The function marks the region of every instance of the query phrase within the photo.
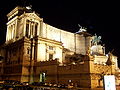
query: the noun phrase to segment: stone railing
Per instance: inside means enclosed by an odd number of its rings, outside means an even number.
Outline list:
[[[51,60],[47,61],[43,61],[37,62],[34,64],[38,66],[42,66],[55,65],[59,65],[59,64],[58,60]]]
[[[102,65],[96,64],[94,66],[94,72],[98,73],[109,74],[111,73],[111,66],[106,65]]]

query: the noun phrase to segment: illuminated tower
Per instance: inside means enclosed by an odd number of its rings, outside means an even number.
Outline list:
[[[8,19],[7,28],[6,43],[11,42],[9,41],[13,42],[19,39],[22,39],[20,38],[27,36],[25,37],[33,38],[35,36],[39,35],[40,22],[43,20],[36,15],[38,14],[34,14],[36,13],[32,11],[30,7],[25,7],[27,8],[23,7],[16,7],[16,8],[11,11],[11,12],[7,14]]]
[[[11,11],[11,12],[7,14],[8,20],[7,27],[6,40],[5,45],[6,53],[4,57],[5,57],[4,72],[4,79],[7,80],[15,80],[23,82],[32,82],[33,80],[33,67],[35,62],[45,61],[52,60],[56,58],[59,58],[59,61],[62,62],[62,44],[61,42],[49,39],[46,35],[47,31],[45,28],[43,33],[43,19],[39,17],[39,15],[33,11],[32,11],[30,7],[16,7],[16,8]],[[47,27],[47,24],[44,23],[45,26]],[[45,31],[45,35],[44,33]]]

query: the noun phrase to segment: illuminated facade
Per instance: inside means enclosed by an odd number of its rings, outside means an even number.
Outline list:
[[[4,60],[0,62],[1,73],[1,77],[0,79],[7,80],[16,80],[22,82],[42,82],[61,83],[65,84],[72,83],[77,85],[81,87],[92,87],[90,88],[101,86],[102,81],[101,76],[103,74],[115,74],[118,69],[117,62],[117,57],[109,53],[107,57],[105,54],[105,47],[99,44],[98,44],[101,38],[96,36],[97,35],[93,36],[91,34],[87,33],[86,29],[81,27],[79,31],[75,33],[73,33],[53,27],[43,22],[43,18],[39,18],[41,17],[36,13],[31,10],[24,7],[17,7],[14,9],[7,15],[8,19],[7,27],[6,40],[5,44],[0,48],[0,53],[3,58],[4,56]]]

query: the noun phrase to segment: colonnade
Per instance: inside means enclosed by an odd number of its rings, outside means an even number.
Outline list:
[[[18,37],[25,36],[29,38],[33,38],[33,37],[38,35],[39,31],[38,33],[38,23],[36,22],[30,21],[28,20],[24,23],[26,24],[22,26],[18,25],[16,24],[18,23],[12,23],[7,26],[7,32],[6,41],[14,40]],[[25,27],[24,28],[24,26],[25,26]],[[23,30],[23,31],[22,32],[22,30]],[[24,32],[24,30],[25,30],[25,31]],[[21,34],[23,35],[20,35]]]
[[[25,36],[29,38],[32,38],[33,36],[37,36],[38,31],[37,33],[38,29],[38,23],[37,22],[33,22],[28,20],[26,22],[26,29]]]
[[[16,31],[15,24],[8,26],[7,32],[6,41],[8,41],[15,38],[16,36]]]

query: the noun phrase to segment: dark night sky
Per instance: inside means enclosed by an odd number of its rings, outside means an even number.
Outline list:
[[[120,57],[120,47],[119,49],[120,43],[119,39],[120,34],[119,33],[119,29],[120,13],[118,12],[120,8],[119,3],[114,1],[115,2],[113,2],[109,0],[109,2],[105,2],[105,0],[95,0],[97,1],[89,0],[66,0],[5,0],[2,2],[0,2],[0,43],[3,43],[5,38],[6,31],[6,27],[7,19],[6,14],[8,13],[14,8],[18,5],[22,5],[22,6],[31,4],[33,10],[40,14],[40,18],[41,16],[46,24],[47,23],[55,27],[72,32],[77,32],[79,29],[78,24],[83,25],[81,26],[86,27],[88,32],[93,34],[94,36],[95,32],[98,36],[102,36],[102,43],[105,44],[106,48],[106,51],[112,51],[112,49],[114,49],[113,54],[114,54],[119,57]]]

